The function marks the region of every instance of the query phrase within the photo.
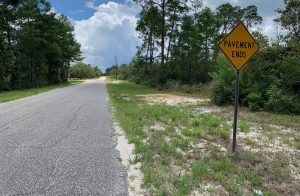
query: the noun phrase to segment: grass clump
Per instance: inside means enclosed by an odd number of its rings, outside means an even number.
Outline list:
[[[194,178],[195,179],[199,179],[201,180],[206,178],[209,174],[209,168],[207,164],[207,160],[205,159],[203,159],[195,163],[192,167],[192,174]]]
[[[296,149],[300,150],[300,136],[294,136],[294,140]]]
[[[173,142],[171,142],[174,146],[179,147],[182,149],[184,149],[188,148],[189,144],[190,144],[190,140],[188,139],[184,139],[175,138],[175,139],[171,141]]]
[[[226,130],[222,128],[217,128],[215,129],[214,129],[210,132],[213,134],[225,140],[229,139],[230,137],[231,132],[228,130]]]
[[[289,166],[289,161],[286,159],[282,157],[280,157],[271,161],[269,171],[274,178],[279,181],[282,182],[288,179],[290,175]]]
[[[205,131],[202,129],[201,128],[193,129],[189,130],[191,129],[184,128],[186,129],[183,129],[182,133],[184,133],[182,134],[188,137],[191,137],[195,139],[204,137],[205,135]]]
[[[243,138],[244,143],[247,145],[251,146],[255,146],[258,144],[253,140],[252,140],[249,138]]]
[[[249,132],[250,130],[250,126],[247,122],[243,121],[241,121],[240,123],[239,121],[238,127],[241,132]]]
[[[177,190],[175,195],[181,195],[179,196],[188,195],[190,193],[194,185],[194,182],[192,177],[187,175],[185,176],[178,176],[174,177],[173,184],[175,186]]]

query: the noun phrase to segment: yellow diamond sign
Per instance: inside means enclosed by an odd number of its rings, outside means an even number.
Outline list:
[[[243,23],[239,23],[219,44],[218,46],[233,65],[237,71],[240,71],[244,66],[256,53],[260,48],[260,47],[256,42]]]

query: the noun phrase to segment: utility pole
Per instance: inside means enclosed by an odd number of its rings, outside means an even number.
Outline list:
[[[116,81],[118,78],[118,67],[117,60],[117,56],[115,56],[115,60],[116,68]]]

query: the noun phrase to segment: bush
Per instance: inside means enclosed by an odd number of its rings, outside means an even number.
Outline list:
[[[278,113],[287,113],[300,114],[300,53],[299,49],[287,46],[273,46],[262,50],[254,57],[246,68],[241,71],[240,78],[240,93],[239,100],[252,110],[258,110],[262,109]],[[234,78],[235,72],[231,67],[232,66],[222,54],[217,57],[217,63],[218,71],[211,74],[213,79],[212,83],[213,87],[212,99],[215,103],[220,105],[229,103],[233,104],[234,97],[235,77]]]
[[[211,76],[213,79],[212,84],[213,88],[212,99],[216,104],[221,105],[231,103],[233,103],[234,97],[235,78],[234,71],[225,56],[221,55],[220,54],[217,58],[217,62],[218,72],[212,73]]]
[[[248,103],[249,109],[255,111],[253,110],[258,110],[263,107],[264,101],[262,96],[260,92],[250,92],[247,96],[246,98]]]
[[[289,95],[277,86],[275,85],[273,85],[267,92],[267,94],[269,98],[266,103],[265,105],[268,110],[271,111],[278,113],[299,113],[299,104],[298,107],[296,107],[294,106],[297,106],[297,101],[293,95]]]

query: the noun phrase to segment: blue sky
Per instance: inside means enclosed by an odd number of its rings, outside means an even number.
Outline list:
[[[48,0],[56,13],[67,15],[74,26],[74,33],[75,37],[80,44],[84,59],[84,62],[99,67],[103,72],[108,67],[112,66],[115,62],[114,57],[118,56],[118,64],[129,63],[135,54],[137,49],[136,46],[142,44],[138,36],[140,35],[135,30],[136,25],[140,8],[130,0]],[[263,17],[263,23],[259,27],[255,29],[260,31],[271,39],[275,39],[278,27],[273,20],[279,15],[274,11],[278,8],[283,8],[283,0],[203,0],[203,5],[214,10],[220,5],[228,2],[235,6],[239,6],[243,8],[251,4],[257,5],[259,14]]]
[[[78,20],[87,19],[92,16],[95,12],[95,10],[91,8],[88,8],[87,5],[88,2],[93,2],[95,6],[102,4],[106,4],[111,1],[107,0],[96,0],[92,1],[82,0],[48,0],[55,9],[56,11],[65,15],[75,20]],[[123,0],[115,0],[112,2],[121,3],[125,3],[125,1]]]

